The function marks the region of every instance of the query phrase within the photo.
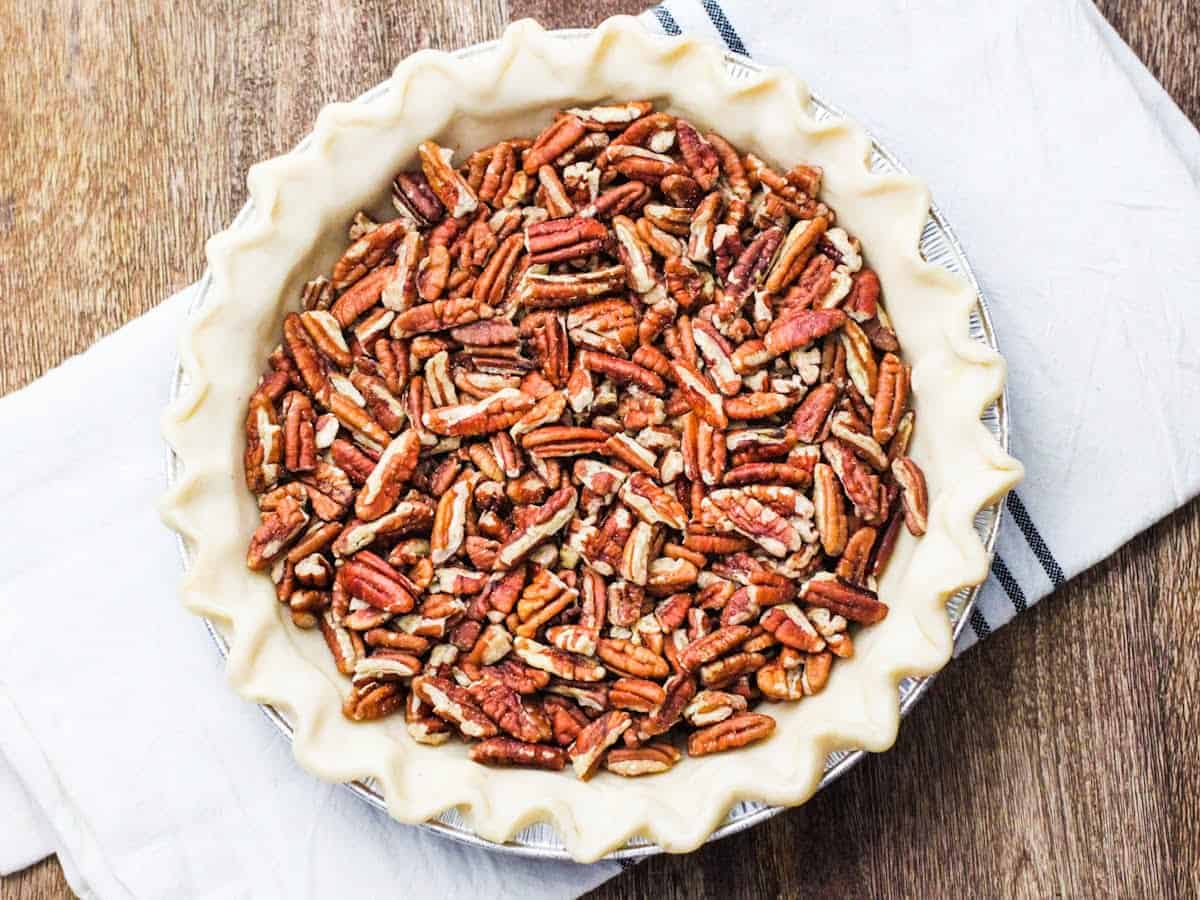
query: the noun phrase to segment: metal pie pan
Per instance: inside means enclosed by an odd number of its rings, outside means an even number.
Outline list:
[[[922,235],[920,249],[925,259],[969,280],[979,301],[970,318],[971,337],[997,351],[999,347],[985,299],[963,249],[945,217],[934,204]],[[520,856],[565,860],[571,859],[557,831],[547,822],[526,827],[507,843],[499,844],[476,836],[456,808],[418,826],[457,841]],[[775,816],[786,808],[745,800],[732,806],[724,823],[708,837],[709,843],[742,831]],[[981,420],[1007,452],[1009,444],[1009,416],[1006,392],[982,414]],[[974,523],[991,561],[1004,505],[1000,501],[980,511]],[[825,772],[817,790],[827,787],[863,760],[864,750],[836,751],[827,758]],[[956,639],[965,625],[980,591],[978,586],[958,592],[946,605]],[[899,684],[899,714],[904,717],[926,692],[936,675],[906,679]],[[638,836],[604,858],[614,860],[633,860],[664,852],[655,844]],[[908,173],[896,157],[872,137],[871,170],[880,173]],[[750,78],[764,68],[742,55],[725,52],[727,73],[735,79]],[[369,779],[345,784],[347,788],[366,802],[386,813],[385,800]],[[212,277],[207,268],[197,285],[189,314],[203,307],[211,295]],[[813,95],[812,112],[819,121],[846,117],[832,104]],[[259,706],[277,728],[291,740],[293,727],[277,709],[268,705]],[[463,58],[494,52],[499,43],[494,41],[465,47],[451,55]],[[227,640],[213,621],[205,620],[206,627],[222,656],[228,653]],[[169,448],[167,454],[168,483],[174,484],[181,475],[182,463]],[[361,95],[352,102],[368,104],[385,94],[390,87],[386,81]],[[558,40],[581,40],[591,33],[590,29],[569,29],[550,32]],[[186,375],[177,363],[170,392],[173,401],[186,383]],[[253,212],[252,202],[248,201],[230,227],[242,226]],[[185,569],[190,566],[190,555],[182,537],[176,537]],[[298,146],[303,147],[311,139],[307,136]]]

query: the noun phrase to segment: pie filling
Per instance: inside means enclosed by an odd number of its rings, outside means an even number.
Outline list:
[[[342,711],[355,722],[402,714],[411,738],[430,745],[461,737],[478,763],[525,766],[638,776],[666,771],[682,757],[724,751],[767,738],[776,725],[763,701],[797,701],[823,690],[835,660],[853,655],[852,628],[879,622],[889,611],[874,589],[902,527],[923,535],[929,500],[922,471],[907,454],[915,415],[909,407],[910,374],[858,242],[820,199],[822,171],[802,164],[783,172],[645,101],[561,111],[543,133],[477,150],[455,168],[452,151],[427,140],[419,149],[419,169],[397,174],[392,191],[398,218],[379,223],[361,212],[349,227],[350,246],[328,275],[308,282],[248,406],[244,475],[263,515],[246,557],[249,568],[268,572],[296,627],[320,628],[339,671],[353,681]]]

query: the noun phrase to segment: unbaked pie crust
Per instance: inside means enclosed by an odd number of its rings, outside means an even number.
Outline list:
[[[187,609],[218,622],[230,639],[228,677],[242,697],[279,708],[294,725],[294,752],[301,766],[335,782],[373,778],[396,820],[417,824],[457,805],[477,835],[501,843],[535,821],[553,822],[573,858],[590,862],[640,834],[671,852],[684,852],[699,846],[739,800],[796,806],[813,795],[830,751],[853,748],[882,751],[893,745],[899,723],[898,682],[938,671],[949,659],[953,641],[945,603],[956,591],[984,580],[989,560],[974,527],[975,516],[1018,482],[1023,471],[980,422],[981,413],[1002,393],[1004,359],[969,336],[968,321],[977,300],[968,282],[920,259],[918,246],[931,204],[926,186],[912,177],[869,173],[867,135],[851,122],[816,122],[804,83],[778,69],[732,81],[717,46],[696,38],[652,36],[632,17],[609,19],[584,41],[558,41],[529,19],[509,26],[495,52],[464,59],[424,50],[399,64],[384,95],[367,104],[332,104],[321,111],[311,140],[303,148],[253,167],[247,179],[254,211],[249,221],[213,237],[207,246],[213,299],[186,324],[180,345],[187,386],[165,415],[164,432],[184,471],[161,505],[165,521],[185,538],[194,559],[181,588]],[[839,223],[861,239],[866,257],[881,279],[890,316],[912,368],[913,398],[920,420],[910,452],[926,472],[930,498],[928,533],[918,541],[903,531],[879,591],[892,610],[884,621],[855,635],[855,656],[835,666],[826,691],[799,703],[769,704],[778,725],[773,738],[732,753],[696,758],[652,778],[626,779],[604,772],[587,782],[544,771],[485,768],[468,761],[466,745],[422,746],[411,741],[400,717],[357,725],[342,717],[341,700],[347,688],[318,632],[293,628],[268,579],[245,568],[244,547],[260,518],[242,477],[243,417],[262,362],[276,343],[284,314],[297,308],[300,288],[314,274],[328,270],[344,248],[345,226],[358,209],[385,210],[392,176],[415,161],[417,143],[429,138],[465,153],[513,135],[535,135],[560,107],[640,97],[719,132],[736,145],[777,164],[812,163],[825,168],[822,199],[838,211]]]

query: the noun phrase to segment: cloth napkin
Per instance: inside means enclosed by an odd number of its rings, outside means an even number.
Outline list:
[[[1027,466],[1027,480],[1009,500],[993,573],[959,649],[978,639],[1200,491],[1200,423],[1191,409],[1200,393],[1197,230],[1200,226],[1200,137],[1090,4],[1081,0],[1034,0],[996,5],[985,0],[908,0],[859,6],[676,0],[646,14],[648,28],[710,35],[762,62],[792,66],[923,175],[962,240],[984,287],[1009,365],[1013,451]],[[299,769],[276,728],[224,684],[221,661],[199,621],[182,612],[176,593],[180,570],[173,536],[160,525],[153,505],[164,488],[164,449],[157,430],[189,293],[183,292],[0,404],[3,529],[0,559],[0,873],[55,851],[77,893],[96,897],[433,896],[559,897],[580,894],[621,870],[614,862],[587,866],[524,860],[463,846],[388,820],[340,787],[322,784]]]

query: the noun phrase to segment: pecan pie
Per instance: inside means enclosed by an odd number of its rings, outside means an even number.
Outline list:
[[[972,517],[1020,476],[977,419],[1003,386],[1003,361],[965,333],[972,290],[916,253],[929,199],[917,181],[868,173],[865,137],[851,125],[813,122],[802,85],[780,72],[734,83],[717,48],[696,39],[657,40],[620,17],[580,41],[555,38],[528,22],[515,24],[492,52],[461,60],[424,52],[402,64],[381,98],[326,109],[308,146],[250,172],[255,214],[209,243],[215,300],[188,323],[182,358],[189,384],[164,425],[185,473],[166,500],[165,514],[193,551],[183,594],[190,608],[231,626],[230,677],[242,694],[287,710],[302,764],[328,779],[373,778],[395,817],[419,822],[457,805],[479,835],[502,842],[529,821],[552,820],[575,858],[591,860],[638,833],[673,851],[696,847],[738,798],[798,804],[815,790],[828,751],[844,747],[887,748],[895,738],[898,679],[939,669],[950,653],[944,600],[988,570]],[[527,771],[572,767],[577,779]]]
[[[835,659],[853,656],[851,625],[877,624],[889,611],[875,590],[901,527],[923,535],[929,508],[924,474],[907,452],[914,426],[908,367],[882,301],[880,280],[821,195],[822,169],[802,162],[782,171],[685,119],[635,100],[559,110],[545,130],[461,155],[428,139],[418,147],[419,167],[398,173],[392,185],[396,218],[379,223],[361,211],[350,226],[349,245],[328,274],[306,283],[248,407],[244,471],[263,515],[246,555],[252,570],[268,570],[297,627],[320,629],[340,672],[353,680],[342,712],[354,721],[402,715],[414,741],[439,745],[454,735],[473,742],[470,759],[490,765],[572,768],[586,780],[602,766],[625,777],[661,773],[679,761],[676,736],[698,757],[768,738],[776,724],[762,700],[799,701],[824,689]]]

